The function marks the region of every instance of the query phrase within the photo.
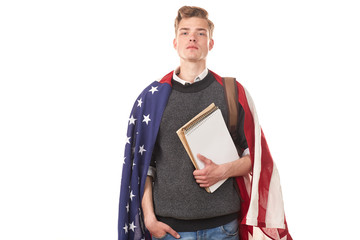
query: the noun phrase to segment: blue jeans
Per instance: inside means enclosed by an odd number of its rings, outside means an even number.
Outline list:
[[[185,240],[239,240],[238,229],[238,224],[237,220],[235,220],[231,222],[222,226],[210,229],[195,231],[197,232],[178,232],[180,236],[180,239]],[[167,234],[163,237],[159,238],[152,237],[153,240],[175,240],[177,239],[172,236],[173,235]]]

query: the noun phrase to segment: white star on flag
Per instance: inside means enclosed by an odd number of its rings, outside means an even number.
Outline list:
[[[126,223],[125,222],[125,226],[123,228],[125,231],[126,234],[128,231],[128,227]]]
[[[130,229],[134,232],[136,227],[134,223],[134,221],[129,225],[129,229]]]
[[[130,198],[131,202],[136,195],[133,195],[133,191],[131,191],[130,196]]]
[[[137,99],[138,105],[136,106],[140,107],[141,107],[141,106],[143,102],[142,103],[142,99],[141,97],[138,101]]]
[[[143,154],[143,152],[147,150],[143,147],[145,146],[143,145],[141,146],[140,147],[139,152],[142,156]]]
[[[130,141],[128,141],[132,138],[131,137],[127,137],[126,144],[130,144]]]
[[[129,202],[126,207],[127,211],[128,213],[129,211]]]
[[[147,116],[143,115],[144,118],[142,122],[146,122],[146,123],[148,126],[148,122],[152,120],[149,118],[149,116],[150,114],[146,115]]]
[[[149,91],[150,93],[151,91],[153,95],[154,93],[154,92],[158,91],[157,87],[158,89],[158,86],[154,87],[152,85],[152,87]]]
[[[135,121],[138,120],[134,118],[132,114],[129,120],[129,125],[132,124],[136,125],[135,124]]]

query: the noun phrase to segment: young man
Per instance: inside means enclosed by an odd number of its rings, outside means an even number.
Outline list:
[[[265,139],[257,122],[256,113],[251,100],[244,88],[238,82],[239,116],[239,127],[236,145],[243,150],[239,159],[230,163],[218,165],[199,153],[197,157],[204,162],[205,167],[201,170],[195,170],[176,133],[177,130],[211,103],[215,103],[220,108],[225,120],[229,115],[221,77],[206,68],[206,57],[215,44],[212,35],[214,27],[205,9],[185,6],[179,9],[175,22],[175,37],[173,44],[180,58],[180,67],[165,76],[161,81],[153,83],[142,92],[136,102],[129,120],[129,124],[123,171],[119,211],[119,239],[150,239],[150,233],[153,239],[240,239],[249,239],[265,232],[270,239],[291,239],[286,227],[277,172],[267,148]],[[207,193],[204,189],[223,179],[227,179],[225,183],[213,193]],[[251,172],[253,180],[248,180]],[[260,226],[262,231],[257,231]]]

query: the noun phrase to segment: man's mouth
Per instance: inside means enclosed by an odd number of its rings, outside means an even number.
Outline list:
[[[187,49],[199,49],[195,46],[188,46]]]

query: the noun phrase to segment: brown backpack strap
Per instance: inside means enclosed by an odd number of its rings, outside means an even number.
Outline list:
[[[231,135],[235,143],[237,142],[238,134],[237,129],[238,131],[238,118],[239,112],[237,88],[236,79],[231,77],[224,77],[223,79],[223,83],[225,95],[226,100],[228,108],[228,127]]]

